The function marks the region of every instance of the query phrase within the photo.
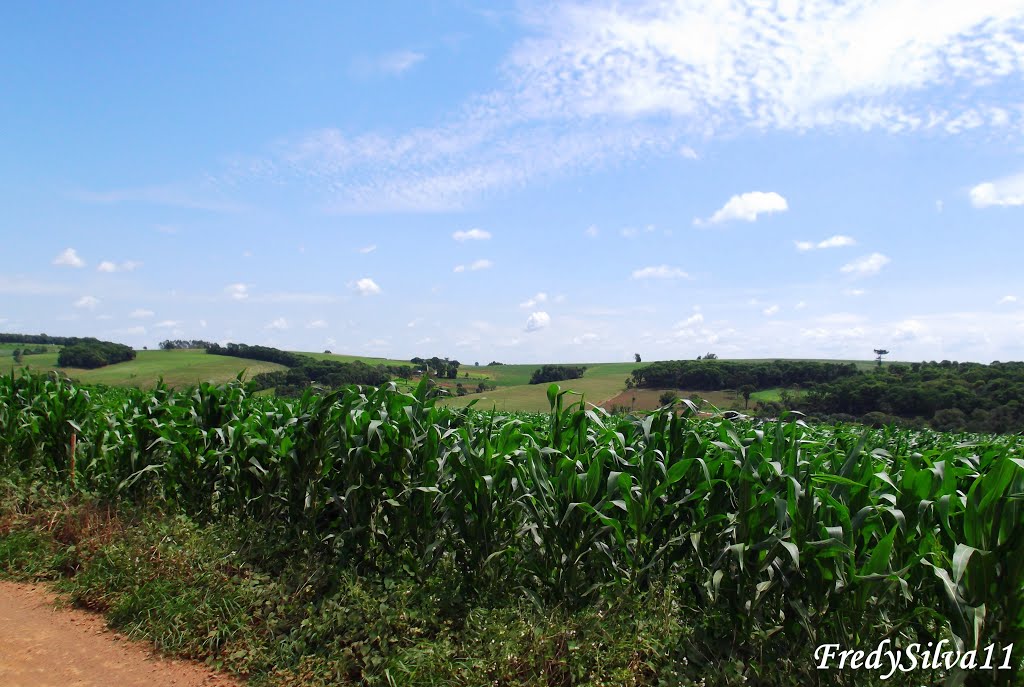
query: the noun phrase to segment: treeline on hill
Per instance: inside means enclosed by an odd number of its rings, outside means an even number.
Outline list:
[[[528,383],[533,384],[547,383],[579,378],[582,377],[587,368],[583,366],[553,365],[544,365],[534,371]]]
[[[951,361],[893,364],[880,369],[813,386],[794,398],[794,406],[802,412],[841,420],[858,419],[876,425],[894,422],[911,425],[927,423],[941,431],[965,431],[1002,433],[1024,431],[1024,362],[962,363]]]
[[[377,386],[383,385],[395,377],[406,379],[412,376],[413,371],[410,366],[368,365],[360,361],[346,363],[333,360],[319,360],[303,355],[269,347],[230,343],[225,346],[211,344],[206,348],[208,354],[225,355],[281,364],[290,369],[257,374],[252,379],[258,389],[274,388],[278,396],[298,396],[312,384],[327,388],[337,388],[353,384]]]
[[[655,362],[633,371],[629,381],[632,386],[652,388],[676,388],[699,391],[711,391],[725,389],[737,389],[748,384],[758,389],[804,385],[827,382],[856,375],[859,371],[854,363],[840,363],[778,360],[756,363],[720,360],[708,357],[703,360],[691,360]]]
[[[438,378],[456,379],[458,375],[458,370],[461,364],[459,361],[446,358],[440,358],[436,356],[427,359],[415,357],[409,361],[424,372],[428,371]]]
[[[58,355],[57,366],[87,369],[93,369],[112,364],[133,360],[137,354],[130,346],[91,338],[80,339],[77,343],[64,346]]]
[[[45,345],[72,345],[83,342],[87,342],[98,341],[94,338],[90,337],[68,337],[50,336],[44,333],[35,335],[29,334],[5,333],[0,333],[0,343],[40,344]]]
[[[203,340],[187,340],[178,339],[174,340],[164,340],[159,343],[160,350],[178,350],[201,349],[207,349],[216,344]]]

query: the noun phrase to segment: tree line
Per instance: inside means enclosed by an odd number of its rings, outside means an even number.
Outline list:
[[[582,377],[587,368],[583,366],[555,365],[544,365],[533,372],[530,379],[529,383],[533,384],[548,383],[578,378]]]
[[[360,361],[346,363],[334,360],[319,360],[309,356],[264,346],[229,343],[224,346],[210,344],[206,349],[208,354],[223,355],[280,364],[290,369],[257,374],[252,379],[258,389],[274,388],[277,394],[283,396],[300,395],[305,389],[314,384],[323,388],[337,388],[353,384],[380,386],[396,377],[406,379],[412,376],[413,370],[411,366],[401,365],[368,365]]]
[[[61,349],[57,360],[58,366],[86,369],[94,369],[108,365],[129,361],[135,359],[137,353],[127,345],[87,338],[70,345],[66,345]]]
[[[723,361],[709,355],[702,360],[661,361],[633,370],[626,386],[653,388],[675,388],[700,391],[711,391],[725,389],[736,389],[748,385],[758,389],[823,383],[856,375],[860,372],[854,363],[842,363],[780,360],[760,362]]]
[[[160,350],[179,350],[202,349],[207,349],[216,344],[204,340],[194,339],[190,340],[178,339],[172,340],[164,340],[159,343]]]

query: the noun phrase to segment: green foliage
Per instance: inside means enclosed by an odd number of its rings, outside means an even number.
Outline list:
[[[256,396],[244,384],[202,385],[188,391],[83,390],[65,381],[29,375],[0,377],[0,471],[26,475],[64,494],[92,493],[100,504],[157,504],[203,527],[237,525],[241,541],[230,548],[258,558],[263,575],[282,575],[302,561],[311,581],[291,588],[303,602],[271,613],[238,600],[212,569],[181,554],[176,574],[189,584],[131,577],[132,548],[114,555],[53,563],[68,569],[111,562],[101,579],[120,580],[116,600],[95,594],[129,627],[156,605],[151,622],[166,628],[200,627],[215,635],[222,617],[225,637],[205,650],[219,652],[250,625],[231,625],[247,614],[267,619],[296,683],[438,684],[449,678],[451,684],[535,684],[542,669],[557,684],[687,684],[705,676],[710,684],[812,684],[817,678],[808,648],[826,642],[859,648],[889,637],[904,644],[952,638],[966,646],[1024,644],[1024,448],[1021,438],[807,425],[794,414],[769,423],[697,415],[692,404],[643,415],[611,416],[551,384],[547,415],[502,415],[434,406],[426,378],[414,390],[356,387],[291,399]],[[603,633],[631,631],[617,604],[628,600],[642,625],[651,599],[671,599],[652,616],[658,623],[631,630],[636,653],[628,660],[622,642]],[[481,626],[500,638],[501,660],[475,634]],[[77,470],[72,482],[68,446],[72,431],[77,435]],[[828,676],[835,685],[866,684],[859,674]],[[541,636],[499,633],[501,622],[514,629],[541,628]],[[301,671],[313,652],[323,654],[311,677]],[[586,619],[606,614],[617,619],[585,629]],[[1009,671],[989,677],[1014,685],[1021,675]],[[603,666],[602,641],[616,666],[610,674]],[[215,589],[208,598],[191,587]]]
[[[586,370],[586,366],[552,365],[544,365],[534,371],[529,381],[530,384],[537,384],[554,382],[581,378]]]
[[[93,369],[134,359],[136,355],[135,351],[126,345],[92,339],[86,339],[62,348],[58,356],[57,362],[60,367],[67,367],[87,369]]]

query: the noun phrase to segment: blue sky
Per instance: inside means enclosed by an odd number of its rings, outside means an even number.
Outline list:
[[[198,338],[401,358],[440,355],[471,362],[599,361],[692,358],[712,350],[723,357],[869,358],[873,348],[886,347],[895,360],[1021,360],[1024,356],[1024,1],[749,2],[681,0],[655,3],[178,3],[110,4],[24,3],[8,8],[0,32],[0,220],[5,258],[0,263],[0,331],[96,336],[151,348],[164,338]]]

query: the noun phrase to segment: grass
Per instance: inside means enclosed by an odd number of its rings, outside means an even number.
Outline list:
[[[475,372],[493,375],[489,380],[498,385],[498,389],[480,394],[475,393],[442,401],[442,405],[464,407],[476,399],[478,408],[505,411],[545,412],[550,408],[546,395],[547,384],[529,385],[529,377],[539,365],[502,365],[502,366],[471,368]],[[599,405],[619,394],[624,387],[625,379],[637,365],[636,363],[589,364],[583,378],[560,382],[560,387],[583,395],[588,402]]]
[[[202,350],[138,351],[135,360],[91,370],[72,368],[57,368],[57,352],[36,355],[24,356],[22,364],[15,367],[28,367],[35,372],[47,372],[59,369],[74,379],[87,384],[103,384],[111,386],[132,386],[145,388],[152,387],[162,377],[165,383],[173,387],[189,386],[205,381],[216,383],[230,381],[244,370],[249,377],[262,372],[286,369],[282,365],[225,356],[209,355]],[[12,358],[9,365],[14,365]]]

